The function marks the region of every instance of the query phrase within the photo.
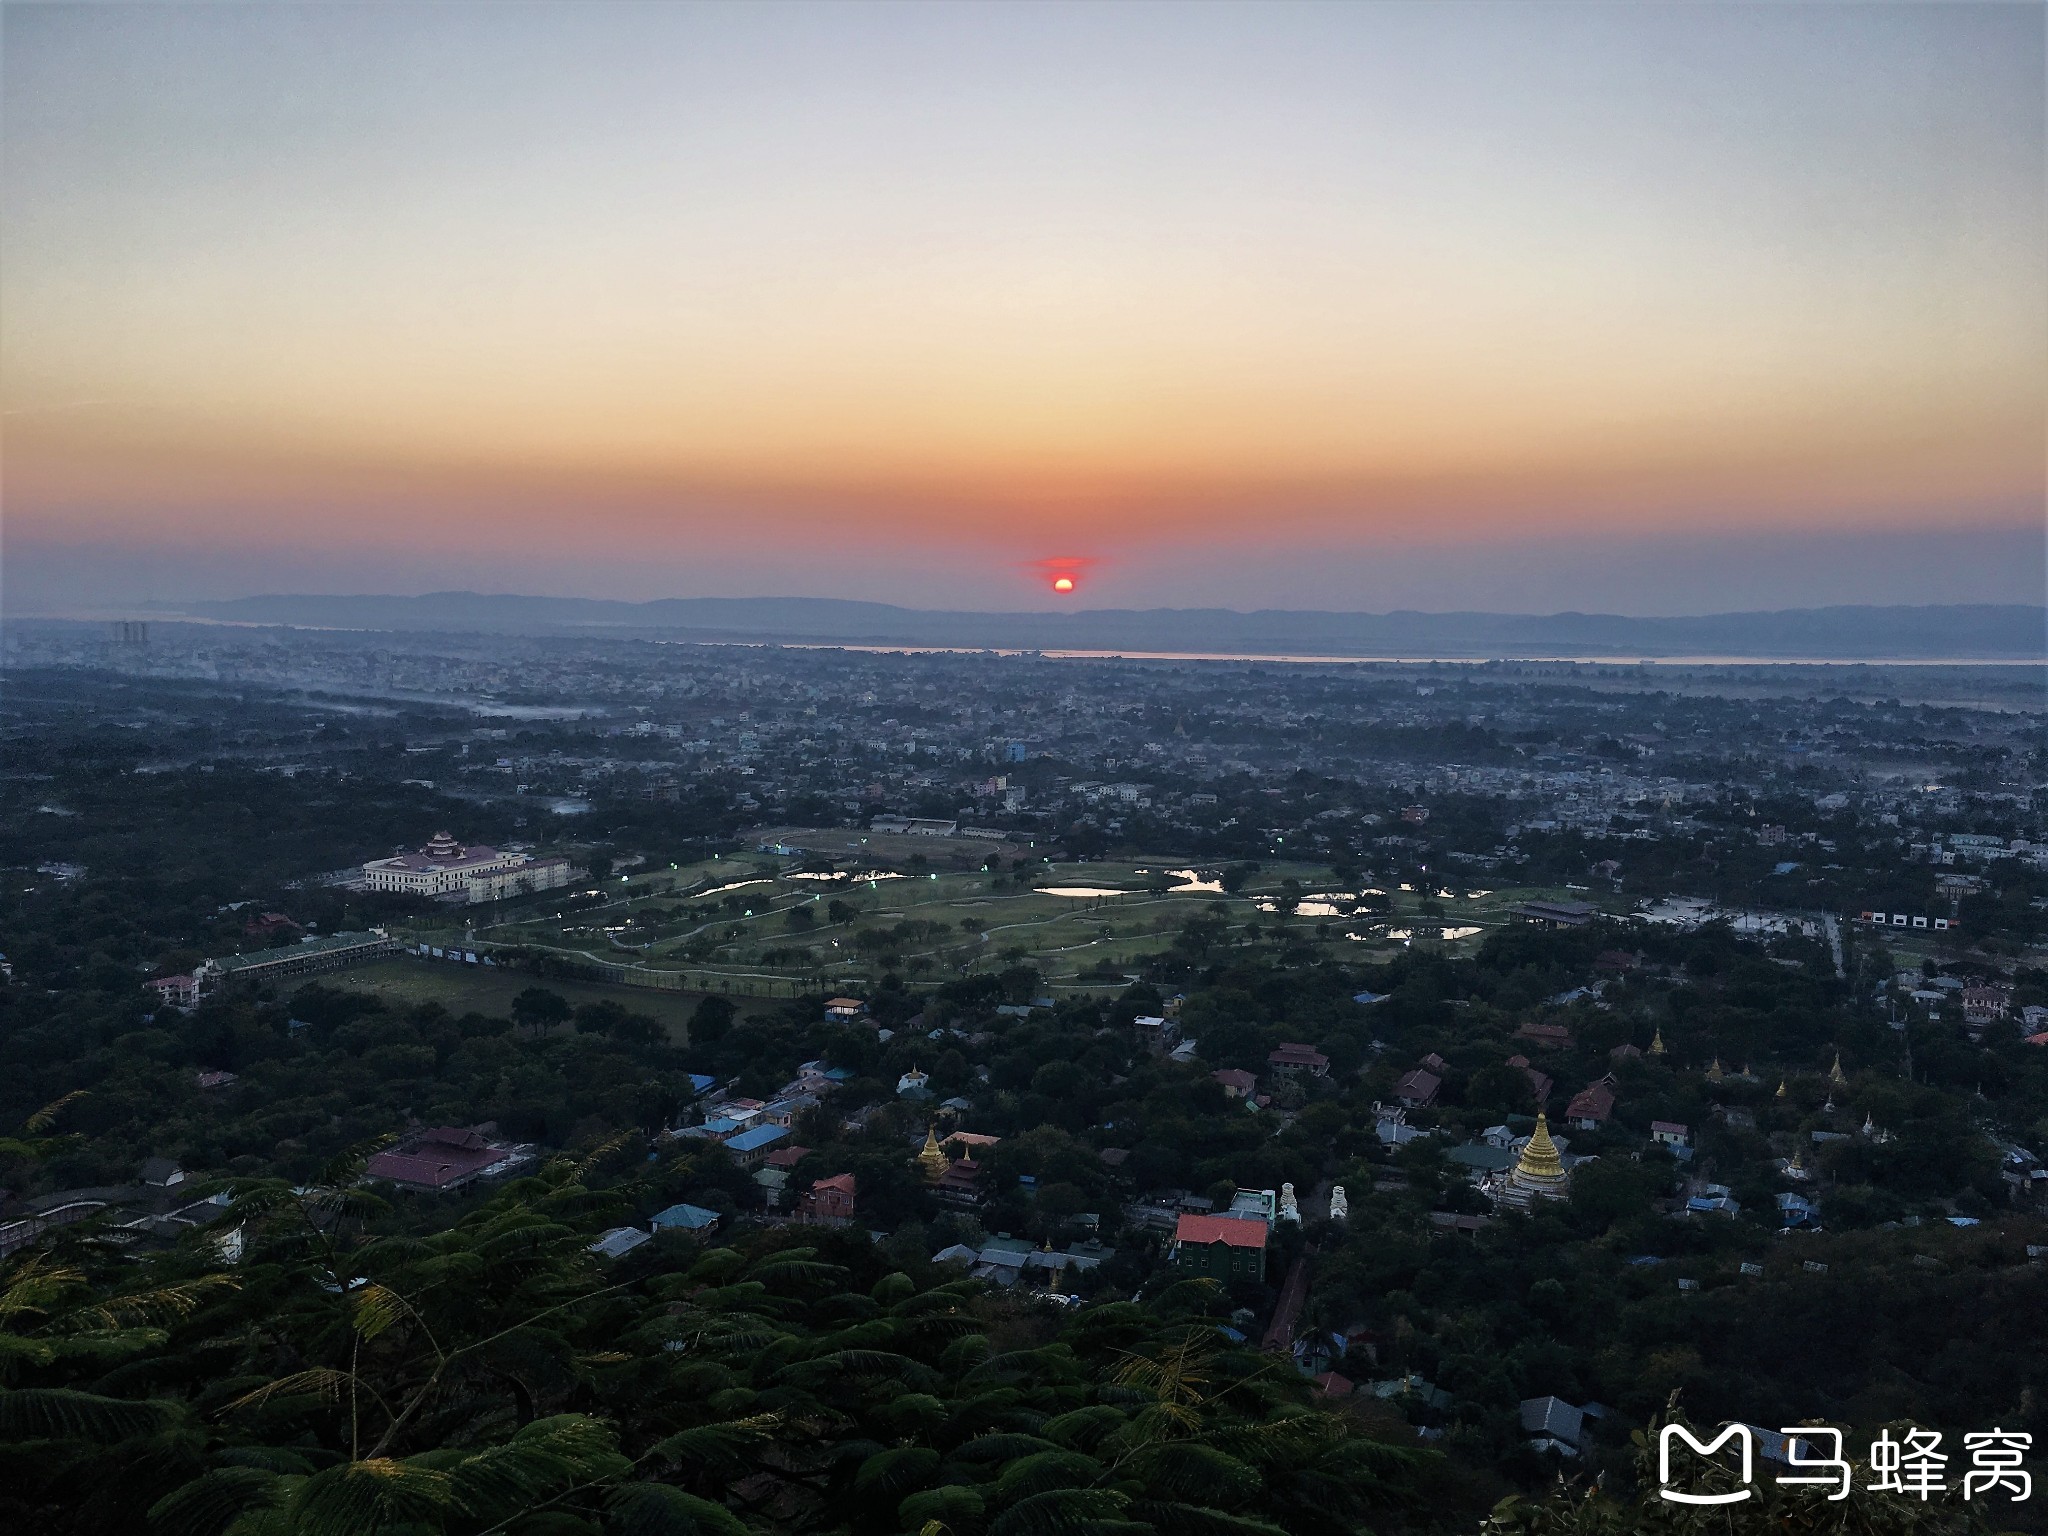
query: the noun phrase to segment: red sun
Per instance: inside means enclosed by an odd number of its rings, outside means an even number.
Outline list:
[[[1055,596],[1064,598],[1076,595],[1096,562],[1094,557],[1066,555],[1033,561],[1027,568],[1035,580],[1042,580]]]

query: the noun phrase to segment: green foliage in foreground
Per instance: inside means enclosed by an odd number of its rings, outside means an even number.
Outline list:
[[[58,1533],[159,1533],[163,1536],[710,1536],[810,1532],[868,1536],[1333,1536],[1364,1531],[1471,1529],[1478,1515],[1438,1454],[1376,1439],[1357,1415],[1316,1405],[1291,1364],[1232,1346],[1216,1324],[1214,1284],[1184,1280],[1150,1298],[1063,1313],[924,1267],[896,1270],[863,1232],[762,1232],[735,1249],[660,1237],[613,1266],[592,1257],[590,1242],[622,1208],[623,1191],[603,1186],[604,1149],[581,1161],[559,1160],[427,1236],[395,1232],[383,1201],[359,1187],[360,1161],[342,1159],[314,1186],[240,1185],[227,1219],[172,1252],[137,1258],[88,1227],[0,1266],[0,1529]],[[1701,1536],[1763,1531],[1830,1536],[1982,1536],[1980,1510],[1861,1493],[1838,1505],[1765,1483],[1755,1503],[1708,1512],[1594,1492],[1497,1506],[1481,1536]],[[43,1155],[54,1106],[7,1144],[15,1157]],[[1637,1489],[1654,1489],[1648,1436],[1638,1435]]]
[[[1204,1314],[1216,1297],[1205,1285],[1180,1285],[1147,1306],[1123,1302],[1067,1315],[986,1296],[977,1282],[892,1271],[864,1234],[769,1234],[740,1249],[701,1250],[664,1237],[612,1268],[587,1251],[616,1205],[581,1165],[563,1162],[507,1188],[448,1230],[424,1237],[382,1234],[380,1202],[353,1187],[346,1166],[319,1188],[242,1187],[224,1227],[240,1226],[241,1260],[225,1265],[213,1238],[138,1263],[89,1235],[15,1258],[0,1276],[0,1528],[46,1532],[160,1532],[167,1536],[368,1536],[378,1533],[737,1536],[749,1531],[902,1532],[957,1536],[1336,1535],[1415,1508],[1437,1458],[1367,1438],[1350,1418],[1315,1407],[1290,1366],[1229,1346]]]

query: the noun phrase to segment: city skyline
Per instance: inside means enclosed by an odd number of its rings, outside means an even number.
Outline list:
[[[640,598],[746,592],[852,596],[931,607],[1190,606],[1708,612],[1846,602],[2038,601],[2043,585],[2043,15],[2037,7],[593,6],[508,8],[11,6],[6,13],[6,599],[15,610],[260,592],[486,589]],[[1072,596],[1054,597],[1046,561],[1084,561]]]

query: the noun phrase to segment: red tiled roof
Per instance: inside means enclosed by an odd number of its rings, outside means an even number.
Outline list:
[[[1208,1244],[1220,1242],[1233,1247],[1265,1249],[1267,1237],[1266,1228],[1262,1221],[1215,1215],[1181,1215],[1178,1219],[1175,1236],[1177,1242]]]
[[[427,1142],[413,1152],[383,1152],[369,1159],[366,1169],[368,1176],[439,1189],[501,1161],[509,1154],[494,1148],[464,1148],[436,1142]]]
[[[1572,1042],[1570,1031],[1563,1025],[1531,1022],[1522,1025],[1514,1032],[1517,1037],[1531,1040],[1539,1044],[1549,1045],[1558,1044],[1569,1046]]]
[[[1583,1118],[1604,1121],[1611,1115],[1615,1102],[1614,1094],[1604,1083],[1596,1082],[1584,1089],[1570,1101],[1567,1111],[1567,1118],[1574,1120]]]
[[[1328,1058],[1312,1047],[1303,1043],[1284,1043],[1269,1053],[1269,1063],[1278,1065],[1286,1064],[1315,1066],[1328,1066]]]
[[[1435,1074],[1419,1068],[1404,1075],[1396,1085],[1396,1093],[1398,1097],[1426,1100],[1434,1097],[1442,1082]]]

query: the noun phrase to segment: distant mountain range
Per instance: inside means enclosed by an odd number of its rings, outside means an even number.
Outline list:
[[[275,595],[158,606],[163,613],[245,623],[400,631],[647,635],[678,639],[1089,651],[1469,658],[1717,656],[1763,659],[1913,659],[2016,660],[2048,658],[2048,608],[2022,605],[1850,606],[1666,618],[1574,613],[1531,615],[1397,611],[1383,614],[1285,610],[1169,609],[986,613],[919,610],[877,603],[811,598],[679,598],[643,602],[446,592],[415,596]]]

